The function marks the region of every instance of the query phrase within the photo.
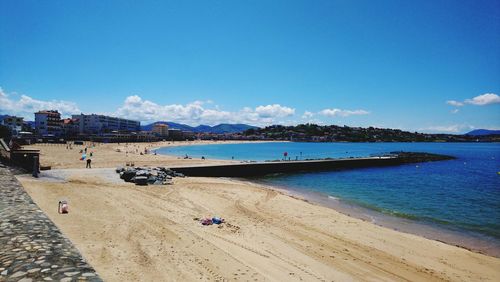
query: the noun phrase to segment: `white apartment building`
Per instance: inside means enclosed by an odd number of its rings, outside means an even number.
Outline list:
[[[109,133],[113,131],[127,132],[140,131],[140,122],[138,121],[131,120],[108,116],[102,115],[92,114],[88,115],[84,114],[78,115],[72,115],[72,120],[78,120],[79,134],[98,134]]]
[[[57,110],[43,110],[35,113],[35,129],[39,136],[57,136],[55,137],[61,136],[62,132],[62,122],[60,114]]]

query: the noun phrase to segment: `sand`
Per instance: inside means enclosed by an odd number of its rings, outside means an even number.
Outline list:
[[[310,281],[397,280],[426,281],[441,280],[464,281],[500,281],[500,259],[413,235],[392,230],[369,223],[256,184],[229,179],[213,178],[174,178],[174,185],[143,187],[121,182],[111,168],[123,164],[123,152],[116,152],[117,144],[98,145],[93,149],[96,169],[84,169],[82,161],[78,161],[78,151],[68,150],[64,147],[36,145],[42,150],[42,164],[51,165],[54,169],[37,180],[28,176],[17,177],[35,201],[70,239],[102,277],[109,281],[151,280],[166,281],[220,280],[269,281],[300,280]],[[174,157],[131,154],[136,165],[172,165],[201,163],[201,160],[181,160]],[[194,218],[216,215],[224,217],[228,222],[222,225],[202,226]],[[69,199],[70,213],[66,215],[57,214],[57,201],[62,198]],[[205,160],[212,163],[219,161]]]
[[[171,166],[178,165],[196,165],[210,163],[216,164],[221,163],[229,163],[233,161],[216,160],[184,159],[182,157],[148,154],[144,154],[144,150],[147,149],[151,152],[160,147],[177,146],[212,144],[221,144],[242,143],[243,141],[178,141],[174,142],[131,143],[88,143],[84,146],[88,146],[87,153],[88,157],[93,152],[92,161],[92,167],[98,168],[124,166],[127,162],[132,163],[136,166],[160,166],[167,165]],[[36,144],[38,145],[25,146],[26,149],[40,149],[40,161],[42,166],[50,166],[53,168],[85,168],[85,162],[78,159],[83,155],[79,152],[85,147],[80,145],[73,145],[71,150],[67,148],[65,144]]]

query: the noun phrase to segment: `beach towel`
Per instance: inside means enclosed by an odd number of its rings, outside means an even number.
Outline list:
[[[212,219],[212,223],[215,224],[220,224],[224,222],[224,219],[223,219],[219,217],[213,217]]]
[[[205,218],[201,220],[201,224],[204,225],[211,225],[213,224],[212,219],[208,218]]]

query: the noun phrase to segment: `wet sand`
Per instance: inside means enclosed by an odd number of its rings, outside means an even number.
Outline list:
[[[278,186],[270,186],[264,181],[255,181],[256,183],[264,185],[272,189],[276,189],[290,195],[298,197],[311,202],[317,204],[333,209],[348,216],[357,218],[380,226],[399,231],[412,234],[470,250],[476,252],[500,258],[500,244],[496,239],[485,236],[481,234],[471,233],[465,233],[461,230],[446,229],[441,226],[434,225],[430,223],[424,223],[404,218],[386,214],[344,201],[340,199],[318,192],[305,191],[298,188],[294,188]]]

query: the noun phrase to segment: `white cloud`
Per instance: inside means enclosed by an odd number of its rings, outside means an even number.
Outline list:
[[[299,123],[294,117],[296,109],[278,104],[260,105],[254,108],[246,107],[233,111],[227,111],[222,109],[211,100],[203,101],[195,101],[185,104],[171,104],[163,105],[144,99],[138,95],[132,95],[125,98],[122,105],[115,110],[111,109],[102,114],[117,116],[140,121],[146,123],[163,120],[195,125],[203,124],[214,125],[220,123],[243,123],[260,126],[275,124],[292,124]],[[0,87],[0,114],[8,114],[22,116],[27,120],[33,120],[35,111],[47,109],[58,110],[64,117],[82,112],[75,102],[55,100],[46,101],[36,99],[26,95],[19,95],[15,93],[6,93]],[[325,109],[317,113],[305,111],[301,117],[301,122],[323,123],[323,121],[313,118],[322,116],[331,117],[345,117],[353,115],[365,115],[370,113],[364,110]]]
[[[319,112],[319,114],[329,117],[336,117],[334,116],[347,117],[353,115],[366,115],[370,113],[370,112],[363,110],[345,110],[339,109],[333,108],[335,109],[325,109]]]
[[[479,95],[471,99],[467,99],[462,102],[453,100],[449,100],[445,103],[452,106],[459,107],[466,105],[464,104],[469,104],[478,106],[482,106],[487,105],[500,103],[500,98],[497,94],[491,93],[484,93],[486,94]]]
[[[500,96],[496,95],[498,94],[491,93],[487,93],[475,97],[471,99],[467,99],[466,98],[465,103],[475,105],[481,106],[486,105],[500,103]]]
[[[295,109],[279,105],[280,104],[272,104],[274,105],[258,106],[255,110],[255,111],[259,116],[263,118],[278,117],[285,117],[290,116],[295,114]]]
[[[72,114],[80,112],[80,111],[76,103],[67,101],[58,100],[54,100],[48,101],[38,100],[26,95],[20,95],[20,98],[17,100],[10,96],[17,94],[13,93],[8,94],[4,92],[2,88],[0,88],[0,112],[3,114],[7,114],[21,116],[28,120],[34,120],[34,112],[41,110],[58,110],[62,116],[68,116]]]
[[[447,104],[453,106],[460,107],[464,105],[464,103],[453,100],[450,100],[446,101]]]
[[[126,98],[123,104],[115,113],[117,116],[143,121],[169,120],[181,122],[194,122],[199,121],[204,111],[203,102],[197,101],[184,105],[175,104],[167,105],[161,105],[147,100],[143,100],[139,95],[133,95]]]
[[[142,121],[143,122],[152,122],[162,120],[184,123],[192,125],[205,124],[212,125],[220,123],[246,123],[254,125],[267,125],[277,123],[282,123],[284,118],[291,116],[295,113],[294,109],[276,104],[259,106],[254,109],[245,107],[238,111],[232,112],[222,110],[211,102],[194,101],[185,105],[176,104],[162,105],[143,99],[139,95],[134,95],[126,98],[123,104],[114,114],[118,116]]]
[[[418,131],[437,133],[453,133],[451,134],[459,133],[463,133],[463,132],[471,130],[475,128],[474,126],[463,124],[453,124],[455,125],[435,126],[430,126],[426,128],[422,128]]]
[[[450,112],[454,114],[455,114],[459,112],[459,109],[454,109]]]
[[[306,110],[302,116],[302,119],[309,119],[313,117],[315,115],[311,112],[307,111]]]

